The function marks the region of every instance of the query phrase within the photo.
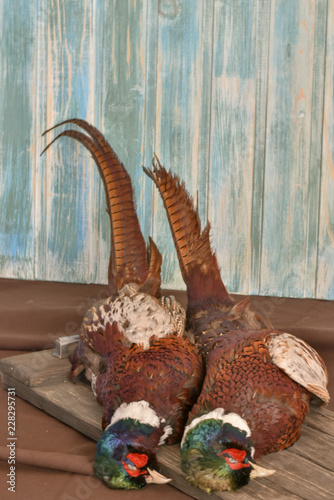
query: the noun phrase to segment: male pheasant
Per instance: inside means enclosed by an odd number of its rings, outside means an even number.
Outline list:
[[[252,311],[248,299],[237,303],[231,298],[222,282],[215,253],[212,252],[209,238],[210,224],[202,232],[199,216],[187,191],[176,175],[169,173],[156,160],[151,171],[145,169],[158,188],[164,203],[175,245],[183,278],[187,287],[187,323],[194,333],[197,345],[205,360],[206,374],[201,393],[189,416],[181,444],[181,466],[189,482],[207,491],[216,490],[234,490],[248,483],[250,477],[274,473],[259,468],[253,461],[263,455],[281,450],[291,445],[300,437],[302,424],[309,409],[310,396],[327,403],[330,397],[326,389],[328,378],[326,366],[318,354],[306,343],[290,334],[277,331]]]
[[[185,312],[173,297],[160,297],[160,278],[161,256],[154,242],[150,238],[149,262],[146,255],[146,247],[134,206],[132,187],[130,177],[109,144],[98,130],[83,120],[71,119],[58,125],[72,123],[84,129],[87,133],[70,129],[59,134],[44,150],[60,137],[67,136],[77,140],[89,150],[97,165],[104,184],[111,225],[111,254],[108,273],[108,286],[109,296],[89,309],[83,320],[78,347],[71,358],[71,380],[83,372],[91,383],[98,401],[104,408],[102,427],[104,431],[97,445],[95,460],[95,474],[111,488],[128,489],[140,488],[151,482],[164,483],[170,481],[157,472],[158,465],[156,457],[158,446],[163,443],[174,443],[181,439],[188,413],[199,394],[203,377],[203,363],[194,346],[187,338],[184,327]]]

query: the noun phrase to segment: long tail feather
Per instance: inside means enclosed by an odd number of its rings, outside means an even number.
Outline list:
[[[45,131],[42,135],[43,136],[55,129],[63,125],[70,123],[74,124],[80,127],[87,132],[98,146],[103,148],[104,143],[109,146],[104,137],[102,133],[95,127],[82,119],[74,118],[73,119],[69,119],[61,122],[53,126]]]
[[[108,285],[110,294],[124,284],[124,279],[144,283],[149,273],[149,268],[146,257],[146,245],[142,235],[133,200],[133,191],[130,177],[114,151],[104,137],[95,127],[80,119],[69,119],[47,130],[43,135],[63,124],[72,123],[84,129],[90,136],[75,130],[66,130],[60,134],[43,150],[42,154],[58,139],[63,136],[67,136],[77,140],[87,148],[92,155],[99,170],[104,185],[111,226],[111,251],[108,272]]]
[[[147,278],[144,284],[140,288],[141,291],[146,292],[157,297],[160,297],[161,273],[162,257],[156,245],[151,237],[149,237],[148,257],[147,259],[149,263],[149,269]]]
[[[155,156],[151,170],[144,168],[145,173],[153,180],[159,191],[164,204],[176,250],[182,275],[187,286],[188,298],[188,306],[199,301],[214,297],[226,303],[233,303],[222,281],[215,253],[211,250],[210,237],[210,227],[209,222],[202,231],[198,212],[195,208],[192,199],[186,190],[184,183],[180,181],[178,177],[165,169]]]

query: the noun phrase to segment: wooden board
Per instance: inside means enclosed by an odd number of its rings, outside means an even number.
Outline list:
[[[194,498],[201,500],[232,499],[242,500],[253,499],[325,500],[333,498],[334,484],[334,414],[326,409],[312,408],[304,425],[301,439],[290,449],[263,458],[259,463],[266,467],[275,469],[276,473],[268,478],[251,481],[249,485],[234,493],[225,492],[208,494],[188,484],[180,468],[179,446],[162,446],[158,455],[163,473],[172,478],[172,485]],[[0,363],[3,388],[15,387],[16,394],[44,411],[96,441],[101,437],[101,425],[102,411],[88,385],[81,383],[74,384],[68,381],[70,365],[69,360],[56,358],[51,349],[2,359]]]

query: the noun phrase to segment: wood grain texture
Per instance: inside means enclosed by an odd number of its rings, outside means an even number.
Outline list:
[[[200,212],[204,219],[207,215],[207,191],[210,136],[211,62],[212,31],[214,7],[212,0],[195,2],[187,0],[180,2],[163,1],[159,3],[158,22],[156,93],[156,111],[154,127],[156,136],[155,151],[163,164],[177,172],[181,178],[186,180],[189,191],[195,196],[197,188],[201,185]],[[165,213],[158,195],[155,190],[153,216],[153,234],[162,251],[163,261],[163,282],[169,287],[184,288]]]
[[[261,284],[260,293],[273,294],[276,286],[274,276],[280,276],[282,294],[292,293],[297,296],[302,296],[309,280],[315,281],[315,267],[306,267],[308,256],[314,243],[308,239],[310,220],[307,216],[306,206],[314,214],[318,213],[318,197],[312,195],[313,188],[316,184],[319,170],[310,160],[311,151],[312,111],[313,84],[317,85],[315,71],[317,66],[314,62],[318,56],[315,52],[316,12],[314,2],[291,2],[288,7],[285,1],[273,1],[271,9],[271,28],[268,106],[267,113],[267,129],[263,226],[262,241]]]
[[[325,89],[325,97],[322,153],[323,155],[321,185],[320,188],[320,216],[318,244],[317,294],[318,298],[323,298],[334,299],[334,268],[333,264],[334,258],[334,2],[330,1],[328,7],[327,39],[326,52]]]
[[[110,143],[130,174],[133,185],[139,220],[142,221],[142,210],[145,204],[142,198],[142,187],[144,176],[141,167],[143,162],[146,83],[146,17],[145,2],[141,0],[136,1],[128,0],[121,2],[112,2],[106,0],[99,3],[97,23],[102,31],[98,39],[97,60],[101,59],[98,86],[101,93],[101,105],[100,109],[102,120],[100,126]],[[101,219],[100,236],[105,242],[105,251],[100,258],[104,260],[109,247],[109,230],[108,221],[105,217]],[[144,234],[147,242],[149,234]]]
[[[128,170],[133,180],[139,218],[145,239],[153,235],[163,255],[163,285],[168,288],[184,288],[162,205],[152,183],[142,172],[142,165],[149,166],[154,153],[185,181],[190,192],[197,200],[203,225],[209,217],[212,224],[212,239],[225,282],[230,292],[334,299],[334,184],[333,163],[334,13],[333,0],[238,0],[234,1],[212,0],[102,0],[98,2],[54,0],[0,0],[1,25],[0,74],[1,89],[0,104],[0,274],[4,277],[82,282],[106,283],[110,244],[109,222],[102,183],[95,166],[84,148],[66,138],[52,147],[43,158],[38,157],[46,143],[41,133],[55,123],[74,116],[86,119],[102,131]]]
[[[214,46],[213,59],[211,123],[211,158],[209,187],[209,219],[212,223],[212,239],[222,271],[223,280],[229,290],[238,289],[248,289],[249,273],[252,190],[254,143],[254,116],[256,85],[256,24],[253,14],[256,2],[246,0],[238,2],[215,2]]]
[[[34,241],[33,202],[34,182],[32,165],[33,161],[34,134],[33,132],[34,82],[36,74],[36,55],[34,49],[37,43],[37,25],[35,15],[38,2],[34,0],[28,4],[22,0],[17,2],[16,8],[10,7],[10,1],[0,1],[1,44],[0,55],[0,187],[0,267],[4,276],[32,279],[34,275]]]
[[[36,241],[36,278],[52,280],[89,281],[96,276],[96,261],[94,257],[97,227],[100,214],[97,209],[96,199],[100,182],[94,163],[90,161],[86,150],[73,141],[64,138],[41,158],[37,157],[36,164],[39,192],[36,192],[36,216],[35,223],[39,230]],[[96,121],[88,107],[95,92],[95,83],[90,77],[91,53],[94,49],[94,44],[91,19],[93,15],[92,10],[84,0],[76,0],[70,3],[57,0],[41,1],[40,14],[39,46],[40,52],[38,78],[39,92],[41,96],[37,136],[40,152],[43,148],[47,139],[39,140],[42,132],[58,122],[74,116],[89,116],[90,120]],[[54,135],[48,134],[49,141]]]
[[[301,439],[288,449],[261,458],[260,465],[275,470],[275,474],[266,478],[253,480],[246,486],[236,492],[213,492],[209,494],[189,484],[180,468],[179,445],[162,446],[158,454],[163,474],[172,478],[172,485],[194,498],[201,500],[232,500],[236,498],[240,500],[275,500],[279,499],[306,500],[322,499],[329,500],[332,496],[334,485],[334,450],[334,413],[322,408],[312,408],[303,425]],[[70,366],[69,360],[65,358],[61,360],[52,356],[52,351],[48,350],[1,359],[2,384],[5,388],[15,387],[16,395],[24,399],[63,422],[96,441],[101,437],[101,426],[102,408],[97,402],[89,386],[80,382],[73,384],[68,381]]]
[[[268,98],[268,127],[267,152],[265,172],[266,183],[264,195],[264,223],[262,237],[263,256],[262,260],[260,293],[267,294],[274,293],[276,285],[272,278],[280,275],[281,295],[307,296],[326,298],[325,294],[316,292],[318,257],[318,244],[321,161],[321,147],[323,130],[324,94],[327,6],[327,1],[306,4],[295,2],[291,4],[291,10],[287,14],[285,3],[275,2],[272,17],[271,35],[273,39],[270,59],[269,86],[272,90]],[[330,285],[327,289],[327,298],[333,297]],[[277,23],[284,19],[283,25]]]
[[[249,267],[249,288],[248,293],[259,293],[261,276],[262,233],[264,180],[266,149],[266,113],[268,97],[268,72],[269,62],[268,55],[269,51],[270,29],[270,0],[257,1],[254,12],[256,25],[256,57],[257,61],[256,76],[256,85],[254,119],[254,149],[253,172],[252,197],[252,215],[250,241],[251,245]]]

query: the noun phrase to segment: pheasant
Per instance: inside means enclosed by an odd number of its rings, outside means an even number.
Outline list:
[[[212,490],[235,490],[248,483],[251,478],[275,473],[259,467],[254,461],[264,455],[281,450],[293,444],[301,436],[301,426],[309,409],[310,397],[323,404],[329,402],[329,395],[327,391],[328,375],[325,364],[316,351],[303,341],[288,333],[278,331],[251,310],[249,298],[237,303],[230,296],[221,278],[215,253],[210,249],[210,223],[201,231],[200,218],[191,198],[179,178],[167,171],[156,159],[151,170],[144,169],[156,184],[163,200],[175,245],[182,275],[187,288],[187,324],[193,331],[196,343],[205,361],[206,373],[201,392],[189,415],[181,443],[181,466],[189,482],[208,492]]]
[[[151,238],[147,256],[146,247],[134,206],[132,185],[129,175],[104,137],[95,127],[80,119],[70,119],[58,125],[72,123],[82,128],[86,132],[70,129],[59,134],[44,150],[42,154],[60,137],[67,136],[77,140],[89,150],[97,165],[104,184],[111,227],[111,253],[108,271],[108,297],[89,308],[83,320],[78,346],[71,358],[71,381],[83,372],[90,383],[98,401],[104,408],[102,422],[103,434],[97,444],[95,463],[95,474],[110,488],[125,489],[138,489],[149,483],[165,483],[170,480],[159,474],[156,453],[159,445],[175,443],[181,439],[188,413],[199,394],[203,377],[203,361],[185,333],[185,311],[174,298],[161,296],[160,289],[161,255]]]

